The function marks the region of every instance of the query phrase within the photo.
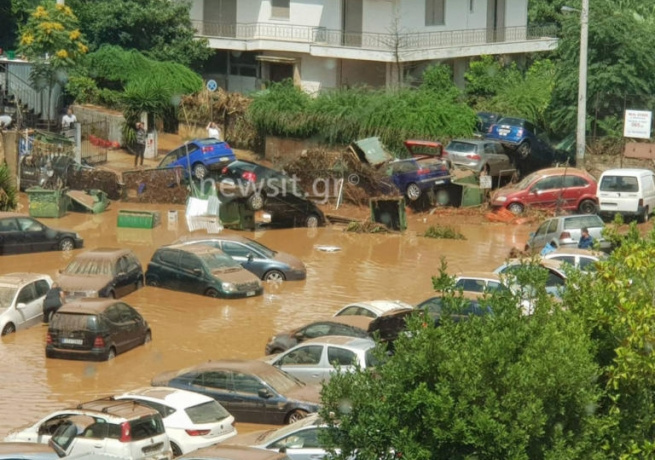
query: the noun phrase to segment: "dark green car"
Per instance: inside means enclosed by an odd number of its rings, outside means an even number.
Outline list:
[[[152,257],[146,272],[146,285],[157,286],[179,291],[183,291],[212,297],[233,298],[248,297],[262,294],[263,288],[260,280],[228,255],[213,247],[202,245],[173,245],[160,247]]]

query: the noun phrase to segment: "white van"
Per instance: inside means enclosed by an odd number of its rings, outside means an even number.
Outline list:
[[[597,196],[599,204],[599,214],[612,218],[616,213],[628,217],[637,217],[639,222],[645,222],[649,219],[649,215],[655,211],[655,172],[648,169],[614,169],[605,171],[598,182]]]

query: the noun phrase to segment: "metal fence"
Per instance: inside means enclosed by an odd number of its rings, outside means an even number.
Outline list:
[[[109,127],[107,121],[101,120],[81,124],[81,144],[80,148],[82,161],[88,164],[97,164],[107,162],[107,153],[108,149],[113,147],[113,143],[108,140],[109,134]]]

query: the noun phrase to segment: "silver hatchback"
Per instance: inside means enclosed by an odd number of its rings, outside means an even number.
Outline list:
[[[501,143],[489,140],[467,139],[457,139],[450,142],[444,150],[444,157],[448,159],[453,165],[462,167],[473,171],[479,173],[483,171],[487,174],[494,177],[507,176],[512,176],[516,171],[516,169]]]
[[[531,233],[528,241],[525,247],[525,251],[539,251],[549,243],[556,248],[564,247],[573,248],[577,248],[581,235],[581,228],[587,227],[594,242],[599,241],[601,249],[609,249],[611,244],[603,238],[602,231],[604,227],[604,223],[599,216],[592,214],[583,214],[579,215],[570,215],[555,217],[547,220],[540,225],[536,232]]]

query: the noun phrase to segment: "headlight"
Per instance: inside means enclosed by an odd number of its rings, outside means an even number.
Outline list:
[[[82,291],[85,297],[98,297],[98,291],[94,290],[89,290],[85,291]]]
[[[226,293],[234,292],[236,289],[234,284],[233,283],[225,282],[221,285],[223,291],[228,292]]]
[[[507,199],[507,197],[505,196],[497,196],[499,197],[495,197],[494,200],[495,201],[505,202]]]
[[[75,233],[75,237],[76,239],[80,239],[82,238],[80,234],[79,233]]]

